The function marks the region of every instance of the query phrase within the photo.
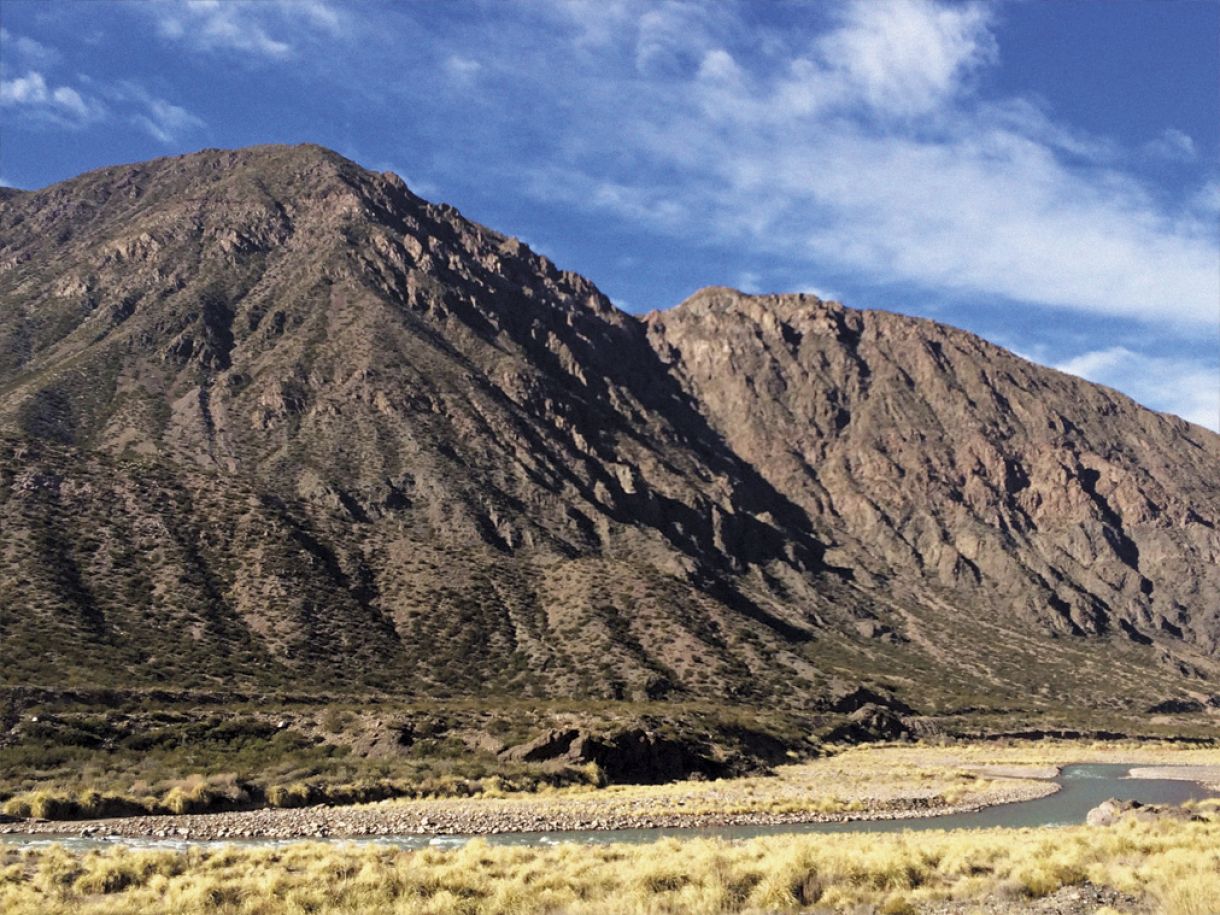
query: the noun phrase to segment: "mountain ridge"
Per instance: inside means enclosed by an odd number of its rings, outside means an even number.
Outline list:
[[[204,152],[102,170],[0,202],[0,429],[5,437],[0,496],[8,537],[0,630],[18,649],[6,679],[87,678],[116,663],[146,681],[353,682],[425,695],[510,694],[806,702],[843,680],[888,681],[934,706],[968,693],[1054,704],[1023,665],[1035,657],[1086,705],[1137,707],[1152,694],[1211,689],[1220,624],[1216,487],[1220,437],[1081,380],[1034,365],[964,331],[891,313],[853,310],[809,296],[746,296],[721,286],[701,290],[673,309],[637,317],[620,311],[592,284],[506,236],[414,195],[397,176],[372,173],[318,146]],[[43,663],[33,650],[51,632],[81,647]]]

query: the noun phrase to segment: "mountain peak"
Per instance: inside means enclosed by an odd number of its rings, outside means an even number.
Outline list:
[[[831,303],[813,294],[801,292],[789,293],[747,293],[732,287],[715,285],[699,289],[674,308],[695,312],[722,312],[740,309],[744,307],[768,309],[778,311],[790,311],[827,306]]]
[[[808,294],[754,295],[714,286],[642,321],[617,311],[593,284],[506,237],[320,146],[215,150],[96,171],[0,204],[0,562],[0,622],[8,677],[49,670],[64,683],[127,670],[145,681],[410,684],[420,694],[728,698],[806,704],[845,669],[864,679],[898,676],[930,696],[980,692],[1020,705],[1044,702],[1023,677],[1046,654],[1087,701],[1116,702],[1217,670],[1220,527],[1220,437],[1158,416],[1103,388],[1036,366],[966,334],[919,319],[852,309]],[[1111,646],[1104,678],[1089,667],[1100,643]],[[48,632],[64,650],[44,662]]]

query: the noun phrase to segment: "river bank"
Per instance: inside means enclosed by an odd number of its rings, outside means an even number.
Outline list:
[[[1220,792],[1220,765],[1200,765],[1196,766],[1149,766],[1132,768],[1131,773],[1132,778],[1161,779],[1173,779],[1193,781],[1206,785],[1213,791]]]
[[[398,800],[347,806],[323,805],[175,815],[149,815],[81,820],[16,820],[0,824],[0,834],[186,841],[333,839],[387,836],[491,836],[514,833],[756,827],[865,821],[899,821],[958,815],[1046,797],[1059,790],[1055,780],[1064,762],[1084,761],[1157,767],[1139,770],[1170,779],[1184,777],[1210,784],[1220,772],[1220,751],[1213,749],[1177,749],[1158,746],[1106,747],[1069,744],[983,748],[973,747],[890,746],[853,749],[810,762],[778,767],[772,775],[651,785],[619,785],[461,798]]]
[[[269,914],[307,911],[322,915],[358,912],[427,915],[491,915],[543,911],[580,915],[755,913],[810,911],[849,911],[909,915],[963,915],[968,912],[1085,915],[1105,911],[1136,915],[1201,915],[1220,895],[1220,811],[1215,802],[1204,802],[1188,816],[1128,817],[1112,826],[1074,826],[1061,830],[1013,829],[892,835],[782,835],[733,842],[708,838],[664,839],[646,844],[498,846],[479,839],[459,847],[410,851],[373,844],[307,842],[259,847],[209,846],[141,851],[118,847],[81,854],[62,847],[0,848],[0,910],[13,915],[109,915],[122,912],[192,915],[218,912]]]
[[[460,798],[402,799],[355,805],[322,805],[209,813],[148,815],[76,820],[26,819],[0,825],[0,833],[190,839],[277,839],[361,837],[384,835],[491,835],[510,832],[720,827],[906,818],[956,814],[1053,794],[1057,766],[1008,764],[994,770],[983,761],[928,760],[902,747],[850,751],[813,761],[777,767],[772,775],[645,785],[618,785]]]
[[[145,816],[79,821],[44,821],[22,820],[0,825],[0,834],[34,834],[52,836],[113,837],[197,840],[348,838],[394,835],[493,835],[512,832],[545,832],[587,830],[678,829],[900,819],[958,814],[1050,795],[1058,789],[1053,783],[1030,783],[988,793],[971,801],[951,804],[924,797],[861,801],[849,812],[834,814],[812,812],[723,812],[661,813],[621,807],[607,798],[590,798],[574,805],[536,799],[454,801],[393,802],[347,807],[319,807],[299,809],[266,809],[213,814]]]

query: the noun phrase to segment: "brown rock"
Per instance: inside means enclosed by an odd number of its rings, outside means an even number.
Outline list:
[[[963,331],[898,315],[854,310],[810,296],[750,296],[717,287],[643,320],[616,310],[594,285],[510,239],[317,146],[204,152],[104,170],[0,201],[0,620],[7,646],[0,683],[37,668],[41,682],[78,681],[397,690],[425,696],[520,695],[648,701],[705,699],[805,709],[822,699],[832,670],[875,684],[900,671],[916,692],[1003,690],[1059,711],[1064,696],[1143,707],[1219,670],[1220,437],[1092,384],[1034,365]],[[1028,670],[1047,651],[1065,673],[1053,696],[1030,695]],[[644,738],[611,752],[667,771],[670,752]],[[863,731],[896,731],[892,715],[857,723]],[[1092,663],[1111,637],[1134,648]]]

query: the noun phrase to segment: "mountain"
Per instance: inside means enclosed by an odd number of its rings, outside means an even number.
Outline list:
[[[519,696],[814,706],[845,684],[876,683],[926,711],[971,707],[1142,709],[1167,695],[1215,693],[1220,633],[1220,435],[1144,408],[1115,392],[1028,362],[963,331],[890,313],[858,311],[809,296],[753,296],[711,287],[672,309],[640,318],[618,311],[592,283],[448,207],[421,200],[394,174],[374,174],[318,146],[201,152],[96,171],[45,189],[0,198],[0,621],[7,685],[142,685],[387,691],[417,697]]]

